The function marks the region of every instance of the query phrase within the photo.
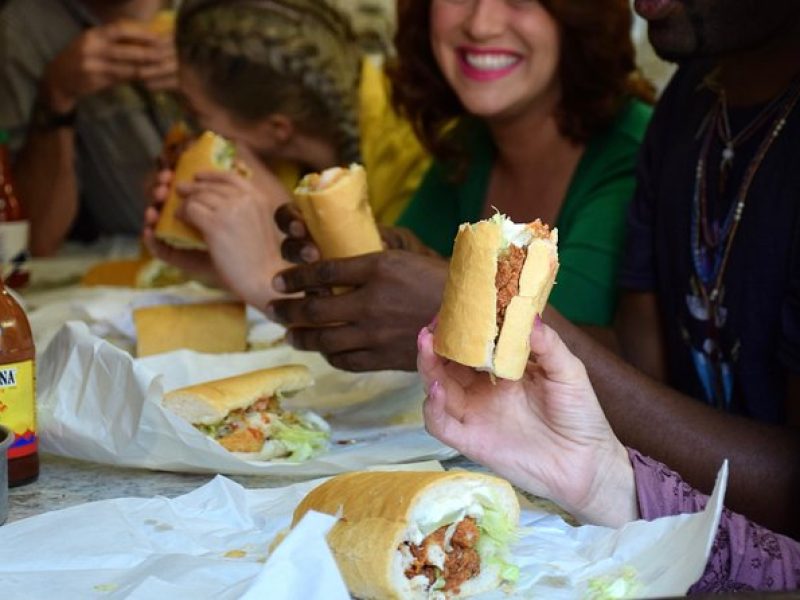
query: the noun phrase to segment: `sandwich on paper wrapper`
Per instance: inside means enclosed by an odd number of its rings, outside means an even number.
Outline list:
[[[305,460],[327,449],[331,429],[321,417],[310,411],[288,411],[281,408],[281,399],[311,385],[313,380],[307,367],[300,365],[286,365],[279,367],[265,369],[181,388],[165,394],[163,401],[164,407],[183,418],[231,452],[242,453],[242,459],[267,460],[281,458],[299,462]]]
[[[310,510],[335,515],[340,519],[326,537],[350,592],[355,597],[365,600],[395,599],[424,600],[466,597],[494,589],[504,583],[513,584],[519,576],[519,569],[509,561],[509,544],[516,539],[519,520],[519,503],[509,482],[486,474],[460,471],[442,472],[393,471],[389,472],[358,472],[337,476],[311,491],[294,511],[293,526]]]

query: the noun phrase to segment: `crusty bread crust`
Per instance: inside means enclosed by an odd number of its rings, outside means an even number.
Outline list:
[[[497,256],[503,240],[501,225],[494,221],[486,220],[473,225],[462,224],[456,238],[443,300],[434,336],[434,352],[462,364],[476,368],[484,368],[490,366],[495,337],[497,336],[496,305],[497,292],[495,282],[497,271]]]
[[[174,36],[176,21],[176,14],[174,10],[160,10],[155,14],[153,18],[146,22],[145,26],[147,30],[154,34],[166,37],[170,37]]]
[[[151,258],[139,258],[135,259],[125,259],[105,261],[94,265],[87,270],[81,278],[80,285],[85,287],[102,286],[136,287],[137,277],[143,266],[150,262]]]
[[[222,379],[210,381],[178,389],[164,395],[163,406],[195,425],[213,425],[221,421],[231,411],[248,407],[261,398],[269,398],[280,392],[293,392],[308,387],[313,381],[308,368],[302,365],[287,365],[278,367],[258,370]],[[241,451],[258,451],[261,447],[260,443],[256,450],[238,450]]]
[[[544,310],[558,270],[557,230],[551,230],[537,221],[529,226],[534,236],[527,248],[527,255],[520,274],[519,291],[508,304],[501,331],[497,331],[497,292],[495,280],[499,253],[504,244],[502,226],[495,218],[461,226],[456,238],[442,304],[434,336],[434,350],[437,354],[464,365],[488,371],[504,379],[519,380],[522,376],[530,354],[529,337],[535,316]]]
[[[137,356],[142,357],[180,349],[187,349],[199,352],[214,353],[244,352],[247,348],[247,322],[244,304],[236,302],[209,302],[204,303],[173,305],[160,305],[136,309],[132,312],[137,333]]]
[[[337,171],[332,185],[317,190],[310,183],[321,177],[325,177],[327,173],[306,175],[294,191],[295,200],[311,235],[324,259],[342,258],[382,251],[383,245],[369,202],[366,172],[360,165],[353,165],[348,169]]]
[[[518,519],[519,508],[513,489],[506,481],[486,474],[465,471],[435,472],[396,471],[392,472],[356,472],[338,476],[322,484],[307,495],[294,512],[293,526],[310,510],[342,516],[326,538],[352,595],[363,600],[395,598],[405,598],[398,585],[405,577],[401,571],[398,575],[397,548],[405,539],[412,514],[419,503],[436,488],[446,486],[460,487],[468,483],[487,485],[494,489],[505,510],[512,513],[512,518]],[[490,581],[489,586],[497,585],[497,581]]]
[[[197,173],[211,171],[228,171],[215,162],[215,155],[219,145],[227,142],[212,132],[206,131],[182,153],[178,161],[168,197],[162,209],[160,217],[155,229],[155,237],[161,241],[175,248],[193,250],[207,250],[207,246],[200,232],[195,228],[177,217],[176,213],[182,202],[182,198],[177,192],[177,184],[191,182]]]

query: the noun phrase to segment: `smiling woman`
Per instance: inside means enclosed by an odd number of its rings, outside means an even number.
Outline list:
[[[631,14],[627,0],[403,0],[399,5],[398,60],[392,71],[396,104],[414,125],[424,143],[437,159],[399,224],[410,228],[428,245],[447,257],[460,222],[484,219],[496,209],[517,221],[540,219],[559,228],[564,266],[551,303],[571,320],[588,327],[608,327],[616,304],[615,276],[624,236],[624,215],[633,190],[635,156],[649,119],[652,88],[637,71],[630,32]]]

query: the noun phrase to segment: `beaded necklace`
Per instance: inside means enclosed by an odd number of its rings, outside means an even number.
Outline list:
[[[723,280],[734,241],[753,180],[769,150],[782,131],[789,116],[800,98],[800,76],[791,83],[787,90],[765,107],[754,120],[735,137],[731,136],[724,93],[719,93],[717,102],[704,121],[705,136],[696,168],[693,198],[693,216],[691,226],[691,238],[693,265],[698,280],[700,293],[709,311],[709,321],[716,327]],[[707,183],[709,155],[714,136],[722,131],[721,137],[724,145],[720,169],[727,171],[734,156],[734,147],[749,138],[768,121],[773,116],[771,124],[755,155],[748,165],[733,203],[719,228],[712,227],[709,217]]]

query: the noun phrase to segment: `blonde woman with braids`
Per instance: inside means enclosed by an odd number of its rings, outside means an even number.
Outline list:
[[[379,66],[363,54],[346,18],[322,0],[187,0],[179,13],[176,35],[181,91],[200,124],[236,142],[247,162],[270,166],[289,163],[298,167],[282,186],[268,169],[258,169],[252,183],[227,174],[205,174],[180,190],[186,199],[181,217],[201,229],[210,248],[211,266],[206,255],[167,248],[153,240],[152,229],[158,210],[148,209],[145,239],[154,255],[195,273],[216,273],[229,288],[262,309],[273,294],[270,278],[283,265],[279,256],[280,236],[271,218],[275,208],[289,200],[287,188],[293,185],[302,171],[318,171],[335,165],[362,162],[367,170],[373,209],[380,223],[391,224],[400,215],[430,162],[408,124],[394,113],[388,101],[388,83]],[[170,174],[161,173],[154,195],[157,202],[164,199]]]

